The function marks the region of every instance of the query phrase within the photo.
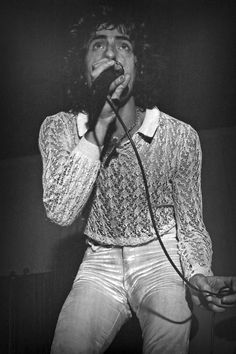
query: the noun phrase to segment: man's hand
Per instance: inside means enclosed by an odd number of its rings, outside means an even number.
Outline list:
[[[115,115],[112,109],[109,104],[106,101],[100,113],[95,126],[94,131],[88,131],[86,134],[86,139],[96,145],[102,146],[104,144],[104,140],[108,129],[110,125],[115,119]],[[111,99],[119,101],[122,94],[124,90],[128,85],[130,80],[130,74],[125,74],[120,76],[111,83],[110,87],[109,92],[111,96]],[[89,85],[92,85],[93,81],[105,70],[114,65],[115,61],[105,58],[98,61],[93,64],[89,78]]]
[[[109,89],[109,93],[112,99],[118,100],[119,101],[124,90],[127,87],[130,80],[130,75],[128,74],[123,74],[114,80],[111,84]],[[111,60],[111,59],[104,58],[95,62],[92,66],[92,68],[89,79],[89,85],[92,85],[93,83],[98,77],[100,75],[106,70],[110,67],[114,66],[116,64],[115,60]],[[99,120],[110,120],[111,121],[110,117],[113,116],[113,111],[108,103],[105,103],[105,104],[99,116]]]
[[[192,299],[194,304],[198,306],[205,307],[213,311],[218,312],[223,312],[227,308],[231,307],[236,306],[236,277],[232,276],[205,276],[201,274],[196,274],[190,279],[190,283],[200,290],[205,292],[201,293],[196,291],[192,289],[191,290]],[[208,291],[218,294],[218,296],[208,294]]]

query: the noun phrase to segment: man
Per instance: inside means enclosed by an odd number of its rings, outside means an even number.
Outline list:
[[[143,34],[143,27],[113,12],[106,11],[80,22],[71,32],[78,49],[74,48],[67,59],[69,66],[74,59],[75,68],[70,71],[72,85],[69,92],[76,114],[62,112],[46,119],[41,128],[39,142],[43,160],[44,170],[43,174],[44,202],[48,217],[60,225],[69,225],[85,210],[89,214],[85,232],[88,247],[70,293],[60,313],[52,347],[52,353],[100,353],[106,350],[123,324],[131,315],[131,309],[137,314],[143,334],[143,348],[145,353],[187,353],[188,348],[191,313],[186,298],[184,282],[169,262],[161,247],[151,220],[141,172],[131,145],[127,138],[109,103],[105,103],[98,116],[93,129],[89,129],[91,90],[96,79],[107,70],[119,64],[124,68],[124,74],[113,80],[107,93],[116,104],[119,113],[133,138],[146,172],[152,207],[159,234],[171,258],[176,266],[195,287],[192,293],[193,301],[199,305],[203,297],[209,308],[215,311],[223,311],[226,303],[235,303],[235,295],[227,295],[222,298],[212,295],[224,287],[236,291],[236,282],[234,277],[213,277],[211,270],[211,242],[202,219],[200,176],[201,164],[201,150],[198,136],[192,127],[159,111],[154,103],[155,97],[154,92],[155,76],[146,78],[151,69],[147,65],[149,47]],[[90,26],[87,36],[83,29]]]

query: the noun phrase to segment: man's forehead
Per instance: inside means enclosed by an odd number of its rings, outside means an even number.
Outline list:
[[[101,26],[101,28],[98,28],[95,32],[91,34],[90,38],[90,42],[93,38],[100,37],[102,37],[107,38],[105,37],[116,38],[121,38],[125,39],[130,40],[130,38],[128,34],[123,31],[122,31],[117,28],[112,27],[110,28],[105,28]]]

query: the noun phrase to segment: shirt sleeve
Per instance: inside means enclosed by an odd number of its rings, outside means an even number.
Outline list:
[[[39,139],[39,146],[42,158],[43,166],[43,200],[46,212],[49,219],[62,226],[69,225],[73,222],[80,213],[85,205],[91,193],[100,167],[99,152],[97,147],[84,138],[76,140],[73,130],[68,118],[69,117],[59,114],[58,115],[47,117],[40,128]]]
[[[189,126],[185,132],[181,136],[181,145],[178,158],[177,169],[174,180],[174,196],[175,212],[177,224],[177,233],[179,241],[179,251],[184,272],[186,278],[189,279],[195,274],[199,273],[205,275],[212,275],[211,267],[212,255],[212,247],[211,240],[203,221],[202,201],[201,182],[201,173],[202,155],[200,143],[198,135],[194,129]]]

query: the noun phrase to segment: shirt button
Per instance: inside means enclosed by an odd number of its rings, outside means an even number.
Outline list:
[[[117,137],[113,137],[111,141],[112,145],[116,146],[118,144],[119,140],[119,138]]]

